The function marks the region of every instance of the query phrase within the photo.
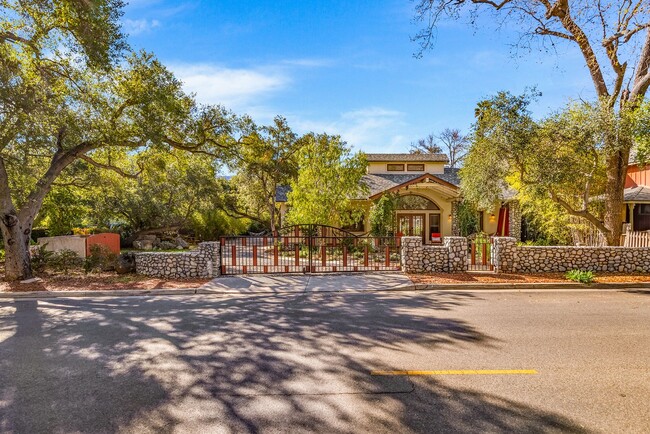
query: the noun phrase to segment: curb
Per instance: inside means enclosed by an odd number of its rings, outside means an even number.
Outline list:
[[[283,291],[275,292],[261,291],[239,292],[197,288],[183,289],[126,290],[94,291],[40,291],[0,293],[0,300],[64,298],[123,297],[148,296],[193,295],[225,295],[229,296],[244,295],[278,295],[282,294],[295,295],[335,293],[351,293],[355,294],[366,293],[423,291],[454,291],[477,292],[503,291],[512,292],[543,292],[547,290],[573,291],[586,292],[599,290],[612,291],[618,291],[632,289],[642,289],[650,291],[650,283],[635,282],[633,283],[603,283],[591,284],[569,283],[502,283],[480,284],[423,284],[403,285],[384,290],[340,290],[307,292],[295,291]]]
[[[564,290],[611,290],[634,289],[650,289],[650,283],[639,282],[625,283],[596,283],[592,284],[572,283],[568,282],[564,283],[557,283],[550,282],[546,283],[496,283],[474,284],[414,284],[414,290],[474,290],[478,291],[501,290],[524,290],[528,291],[535,290],[553,290],[557,289]]]
[[[165,289],[143,290],[120,290],[98,291],[44,291],[14,292],[0,293],[0,300],[5,299],[29,299],[52,298],[67,298],[90,297],[117,297],[140,296],[180,295],[192,295],[197,294],[197,287],[190,289]]]

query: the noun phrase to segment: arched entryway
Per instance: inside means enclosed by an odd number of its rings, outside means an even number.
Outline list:
[[[396,215],[398,235],[419,236],[426,242],[441,242],[441,209],[439,205],[432,200],[422,195],[414,194],[406,194],[398,197]]]

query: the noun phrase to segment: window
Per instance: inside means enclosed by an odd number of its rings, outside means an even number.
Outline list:
[[[440,208],[432,201],[422,196],[414,195],[407,195],[403,196],[400,196],[397,201],[397,209],[404,210],[439,210]]]
[[[425,165],[423,164],[407,164],[407,170],[410,171],[418,171],[423,172],[425,169]]]
[[[440,214],[429,214],[429,219],[430,233],[433,234],[437,234],[439,235],[441,231],[440,228]]]
[[[650,215],[650,204],[640,204],[636,205],[639,207],[639,214],[642,215]]]
[[[405,169],[405,165],[403,164],[387,164],[387,171],[404,171]]]

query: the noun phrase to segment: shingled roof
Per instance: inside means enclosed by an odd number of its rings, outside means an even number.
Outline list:
[[[443,154],[419,154],[403,153],[399,154],[391,153],[379,153],[377,154],[366,154],[366,158],[368,162],[441,162],[446,163],[449,161],[447,155]]]
[[[650,202],[650,186],[640,185],[636,187],[628,188],[624,189],[624,202]]]
[[[368,195],[363,200],[418,178],[423,174],[367,174],[362,177],[361,182],[368,186]],[[460,181],[457,168],[445,168],[444,173],[431,175],[456,186],[460,186]],[[279,186],[276,190],[276,202],[286,202],[288,194],[291,190],[290,186]]]

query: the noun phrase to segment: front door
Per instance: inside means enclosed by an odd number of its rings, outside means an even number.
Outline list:
[[[399,233],[403,236],[421,236],[424,241],[425,231],[424,232],[425,225],[425,214],[397,214],[398,227]]]

